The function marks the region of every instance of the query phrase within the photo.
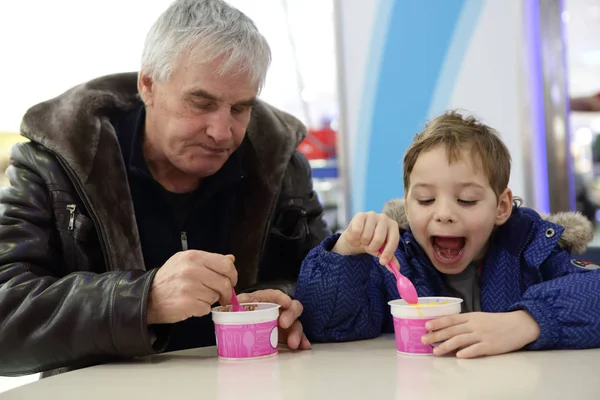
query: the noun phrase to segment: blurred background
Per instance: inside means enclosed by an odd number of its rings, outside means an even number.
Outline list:
[[[501,132],[514,158],[510,186],[530,206],[544,212],[579,210],[595,223],[600,214],[600,0],[227,0],[251,17],[272,46],[273,62],[261,98],[301,119],[309,127],[309,135],[299,148],[312,162],[314,183],[333,229],[343,229],[350,216],[359,211],[381,210],[385,201],[403,195],[402,157],[414,134],[419,131],[427,120],[449,108],[467,109]],[[74,85],[105,74],[137,70],[145,34],[153,22],[171,0],[107,0],[100,2],[85,0],[32,0],[25,2],[0,1],[0,51],[3,56],[0,72],[0,171],[5,171],[11,146],[22,139],[18,134],[21,117],[29,106],[58,95]],[[32,376],[21,378],[0,378],[0,391],[36,378]],[[596,235],[587,258],[600,260],[600,235]],[[0,184],[7,184],[0,173]]]

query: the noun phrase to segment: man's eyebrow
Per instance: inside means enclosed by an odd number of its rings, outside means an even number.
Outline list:
[[[200,97],[211,100],[220,101],[220,100],[217,96],[210,93],[202,89],[195,89],[191,91],[187,94],[193,97]]]
[[[206,91],[202,89],[195,89],[187,93],[190,97],[198,97],[210,100],[217,101],[222,101],[219,97]],[[242,100],[232,105],[235,106],[248,106],[250,107],[255,105],[257,100],[256,97],[253,97],[248,99]]]

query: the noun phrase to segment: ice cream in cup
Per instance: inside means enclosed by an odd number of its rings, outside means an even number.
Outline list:
[[[271,303],[243,303],[242,305],[248,311],[233,312],[230,306],[224,306],[214,307],[211,311],[214,324],[218,357],[224,359],[237,360],[263,358],[278,354],[278,321],[280,305]]]
[[[391,313],[393,318],[396,346],[397,352],[401,354],[420,355],[432,355],[435,345],[423,345],[420,338],[428,332],[425,326],[427,321],[446,315],[459,314],[461,310],[462,299],[449,297],[419,297],[419,304],[409,304],[405,301],[400,299],[388,302],[391,308]]]

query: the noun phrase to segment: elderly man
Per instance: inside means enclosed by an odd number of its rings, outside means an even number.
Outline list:
[[[297,319],[303,308],[292,297],[300,264],[307,251],[329,233],[322,219],[322,209],[312,188],[308,162],[295,149],[305,135],[305,128],[294,118],[256,99],[270,63],[270,48],[249,18],[220,0],[177,0],[160,16],[147,35],[140,72],[103,77],[71,89],[56,98],[30,108],[22,121],[22,134],[31,141],[14,147],[8,174],[10,186],[2,191],[0,202],[0,374],[10,375],[65,370],[118,359],[215,344],[210,309],[216,303],[229,304],[232,287],[243,293],[239,300],[278,302],[282,307],[279,338],[294,350],[311,348]]]

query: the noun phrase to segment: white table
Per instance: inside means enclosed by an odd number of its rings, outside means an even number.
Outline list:
[[[163,354],[129,362],[96,366],[52,377],[0,394],[0,400],[27,399],[61,400],[172,399],[262,400],[281,399],[365,399],[369,400],[406,399],[562,399],[600,399],[600,350],[531,352],[521,352],[499,356],[470,360],[461,360],[451,357],[438,358],[430,356],[404,356],[396,354],[392,335],[374,340],[350,343],[314,345],[311,351],[299,352],[281,351],[278,356],[260,360],[238,362],[218,360],[215,347]]]

